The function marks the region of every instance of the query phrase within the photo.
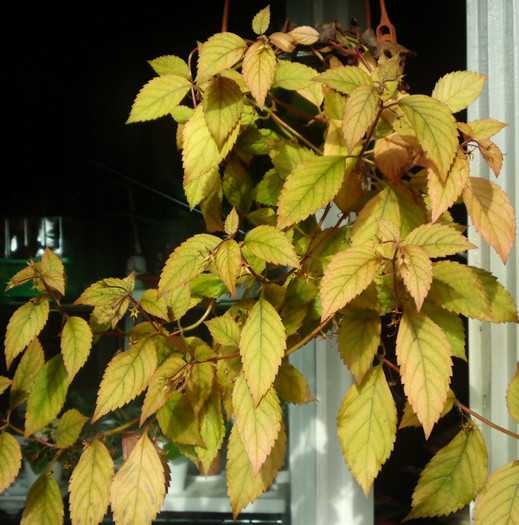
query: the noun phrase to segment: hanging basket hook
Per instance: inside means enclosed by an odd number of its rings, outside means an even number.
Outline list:
[[[376,32],[377,40],[382,41],[389,41],[393,43],[397,43],[396,35],[396,31],[394,25],[390,21],[388,17],[385,5],[385,0],[380,0],[381,17],[379,25],[377,27]]]

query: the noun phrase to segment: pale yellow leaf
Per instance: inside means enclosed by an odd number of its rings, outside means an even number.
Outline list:
[[[417,311],[420,311],[423,303],[429,291],[433,278],[432,263],[426,251],[419,246],[409,244],[405,244],[399,248],[397,258],[398,268],[402,276],[406,288],[415,301]]]
[[[93,339],[91,328],[86,320],[77,316],[67,316],[62,332],[61,343],[61,351],[63,356],[63,360],[69,376],[71,382],[77,372],[85,363],[89,355]]]
[[[97,525],[102,521],[108,509],[109,501],[109,489],[114,471],[114,465],[111,455],[102,441],[96,439],[84,449],[79,460],[72,473],[69,486],[70,495],[69,502],[72,525]]]
[[[230,68],[242,58],[247,48],[245,41],[239,36],[230,32],[222,32],[212,36],[205,42],[199,46],[198,53],[198,68],[197,79],[211,76],[222,72]]]
[[[267,44],[261,41],[255,41],[249,48],[245,54],[242,67],[242,72],[243,78],[252,95],[256,101],[260,109],[263,109],[268,91],[271,87],[275,78],[276,66],[276,56],[272,48]]]
[[[445,75],[438,80],[432,92],[432,97],[445,103],[454,114],[465,109],[475,100],[478,98],[484,86],[486,80],[486,76],[478,73],[466,71],[456,71]]]
[[[507,391],[506,400],[508,409],[510,414],[515,421],[519,424],[519,364],[518,362],[515,374],[508,386]]]
[[[306,45],[311,45],[318,41],[319,37],[319,32],[315,28],[308,26],[299,26],[288,32],[288,34],[299,44]]]
[[[254,228],[248,232],[243,242],[255,256],[267,262],[282,266],[290,266],[296,268],[300,267],[299,261],[293,245],[289,239],[284,233],[272,226],[268,225],[262,225]]]
[[[161,76],[164,75],[175,75],[183,77],[187,79],[191,79],[191,73],[188,65],[184,59],[174,55],[165,55],[149,61],[148,62],[156,74]]]
[[[147,288],[149,289],[144,290],[141,296],[140,301],[140,307],[147,313],[164,320],[169,321],[168,311],[166,299],[158,296],[158,290],[151,288]]]
[[[254,32],[258,35],[264,34],[267,30],[269,26],[270,22],[270,6],[268,5],[262,9],[254,16],[252,24],[252,28]]]
[[[343,94],[349,95],[356,87],[364,85],[372,85],[373,82],[367,73],[358,67],[348,65],[327,69],[326,71],[318,75],[315,80],[323,83],[333,89],[338,91]]]
[[[5,431],[0,434],[0,463],[2,467],[0,470],[0,493],[10,486],[17,476],[22,463],[22,454],[20,445],[13,435]]]

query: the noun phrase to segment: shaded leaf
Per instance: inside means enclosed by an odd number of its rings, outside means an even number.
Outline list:
[[[29,490],[27,497],[26,505],[20,522],[21,525],[35,524],[44,525],[59,525],[63,523],[64,507],[62,498],[58,484],[50,472],[46,471],[37,479]]]
[[[439,450],[426,466],[422,472],[413,494],[412,509],[405,520],[447,515],[466,506],[474,499],[484,483],[487,473],[487,453],[483,437],[477,425],[472,425],[468,428],[462,429],[449,444]]]
[[[393,398],[385,377],[382,365],[378,365],[370,370],[365,376],[361,383],[355,383],[347,392],[342,402],[337,419],[338,435],[344,456],[354,476],[367,496],[374,480],[383,465],[391,454],[396,436],[397,414]]]
[[[179,392],[173,392],[166,403],[157,413],[157,419],[163,433],[173,442],[186,445],[203,445],[199,430],[198,418],[193,409],[186,396]]]
[[[114,465],[111,455],[103,443],[96,439],[84,449],[78,462],[72,473],[69,486],[70,496],[69,502],[71,519],[74,525],[91,525],[101,523],[108,509],[109,501],[109,489],[114,471]]]
[[[278,371],[274,385],[276,391],[281,399],[286,402],[296,404],[303,404],[316,400],[311,394],[306,378],[286,359],[283,359],[282,363]]]
[[[519,363],[518,363],[515,374],[509,384],[507,389],[506,400],[508,409],[510,414],[515,421],[519,424]]]
[[[58,425],[56,445],[62,448],[66,448],[72,446],[77,440],[85,423],[88,419],[88,417],[84,416],[76,409],[68,409],[61,417]]]
[[[22,454],[20,445],[14,436],[5,431],[0,434],[0,464],[3,466],[0,470],[0,493],[10,486],[16,478],[21,467],[22,461]]]
[[[432,263],[425,250],[418,246],[406,244],[399,248],[397,257],[398,267],[403,279],[406,288],[414,300],[419,312],[425,299],[429,291],[433,278]]]
[[[203,446],[195,446],[195,451],[205,472],[209,471],[211,464],[220,450],[225,436],[225,428],[221,406],[220,397],[217,395],[211,395],[201,409],[199,414],[200,426],[200,434],[204,444]]]

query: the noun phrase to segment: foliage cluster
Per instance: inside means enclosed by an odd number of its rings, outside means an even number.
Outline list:
[[[69,481],[69,503],[72,523],[100,523],[110,505],[116,523],[150,523],[162,507],[169,475],[164,455],[153,441],[162,433],[197,464],[209,465],[223,443],[226,422],[232,423],[227,449],[227,486],[234,517],[270,487],[285,459],[286,435],[281,402],[301,404],[315,401],[304,376],[290,363],[289,356],[315,337],[336,337],[339,354],[356,381],[345,394],[337,418],[338,437],[349,468],[367,495],[393,449],[399,428],[421,426],[427,439],[440,418],[454,408],[460,412],[460,432],[427,463],[414,492],[411,518],[450,514],[477,498],[476,524],[508,523],[518,512],[519,461],[507,465],[487,478],[487,449],[473,412],[459,403],[451,387],[454,359],[466,359],[464,317],[496,323],[518,323],[517,308],[511,296],[490,272],[463,263],[463,253],[473,248],[451,210],[464,208],[481,235],[506,262],[515,239],[515,216],[508,197],[495,182],[471,174],[469,157],[481,154],[497,178],[503,155],[491,138],[506,125],[491,118],[463,124],[454,117],[479,96],[486,78],[475,72],[457,71],[440,78],[431,95],[410,94],[404,82],[405,48],[371,40],[333,24],[321,32],[311,27],[289,27],[268,35],[269,7],[258,13],[251,24],[258,38],[250,42],[226,30],[197,45],[197,66],[174,55],[163,56],[149,62],[156,74],[137,95],[127,122],[134,123],[168,116],[178,123],[177,145],[182,154],[184,194],[191,208],[201,209],[208,231],[190,237],[169,255],[156,289],[147,289],[138,300],[133,293],[136,276],[103,279],[87,288],[74,303],[93,307],[89,319],[65,312],[60,302],[67,282],[60,259],[48,249],[40,262],[31,262],[9,282],[9,288],[31,281],[39,294],[15,311],[6,330],[5,356],[8,369],[17,364],[12,378],[0,377],[1,390],[9,390],[9,409],[0,434],[0,491],[12,484],[23,458],[9,414],[26,402],[25,427],[19,430],[27,440],[58,417],[55,443],[47,443],[55,462],[73,450],[79,457]],[[100,384],[92,418],[71,407],[63,412],[70,383],[87,360],[98,334],[121,329],[121,322],[127,314],[142,317],[128,335],[130,347],[111,358]],[[61,522],[65,506],[50,468],[39,477],[29,493],[22,522]],[[85,429],[141,395],[140,416],[117,429],[87,433]],[[52,307],[63,315],[60,353],[47,360],[39,339]],[[123,432],[124,462],[116,468],[105,438],[115,432]],[[508,410],[519,422],[519,373],[508,386]],[[405,394],[405,406],[397,406],[385,370],[397,371]],[[397,362],[389,360],[384,334],[392,334]],[[226,311],[215,309],[223,293],[235,298]],[[203,323],[211,335],[205,341],[190,331]],[[199,321],[186,327],[185,315],[199,311]]]

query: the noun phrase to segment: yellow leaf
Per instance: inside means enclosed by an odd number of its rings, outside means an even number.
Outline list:
[[[252,308],[241,332],[240,343],[240,353],[242,357],[245,377],[256,407],[263,397],[269,390],[274,381],[286,348],[286,334],[281,318],[273,306],[265,298],[260,298]]]
[[[199,413],[200,425],[200,434],[204,443],[203,447],[199,445],[195,446],[195,451],[205,472],[209,470],[211,464],[220,450],[225,436],[225,429],[221,405],[221,401],[219,395],[212,395],[203,406]]]
[[[158,288],[159,296],[174,290],[178,287],[193,280],[195,277],[204,271],[205,267],[209,262],[209,256],[211,252],[221,241],[221,239],[211,234],[196,234],[177,247],[168,258],[165,264],[160,277]]]
[[[95,525],[101,523],[108,509],[109,501],[109,488],[114,472],[114,466],[112,458],[105,446],[100,440],[95,440],[84,449],[78,462],[71,475],[69,487],[70,495],[69,502],[71,518],[73,525]]]
[[[445,103],[454,114],[465,109],[475,100],[478,98],[484,86],[486,80],[486,76],[478,73],[466,71],[456,71],[445,75],[437,81],[432,93],[432,97]]]
[[[238,346],[240,338],[240,328],[237,322],[230,317],[224,316],[219,316],[205,322],[216,344],[217,343],[226,346]]]
[[[514,211],[508,196],[497,184],[486,179],[474,177],[470,177],[463,191],[463,200],[470,216],[477,230],[482,236],[496,251],[505,264],[515,240],[515,234],[516,228]]]
[[[236,281],[241,270],[242,262],[242,256],[240,248],[237,242],[233,239],[228,239],[221,244],[216,253],[215,260],[217,271],[220,278],[228,289],[232,296],[236,297]]]
[[[424,429],[425,437],[429,436],[442,411],[446,401],[452,372],[451,351],[449,341],[443,332],[434,322],[424,315],[410,309],[405,311],[400,322],[396,344],[397,357],[405,393],[412,407]]]
[[[391,454],[396,436],[397,413],[393,398],[385,377],[382,365],[378,365],[370,370],[365,376],[361,383],[355,383],[348,391],[343,400],[337,417],[338,435],[344,456],[354,476],[367,496],[374,480],[383,465]]]
[[[255,474],[241,440],[238,434],[236,426],[232,428],[229,439],[227,458],[227,490],[233,513],[234,520],[247,505],[255,500],[269,488],[283,464],[286,446],[286,432],[283,424],[269,455],[257,473]]]
[[[22,525],[36,524],[41,525],[59,525],[63,524],[64,507],[62,498],[58,484],[48,470],[37,479],[28,492],[26,505],[20,523]]]
[[[316,70],[306,65],[299,62],[294,62],[283,60],[279,60],[277,63],[277,67],[273,87],[277,87],[289,90],[298,91],[309,87],[314,84],[313,80],[318,73]]]
[[[150,288],[145,290],[142,294],[140,301],[140,305],[143,310],[152,315],[166,321],[170,321],[169,320],[167,305],[165,297],[158,297],[158,290]]]
[[[299,44],[306,45],[311,45],[318,41],[319,37],[319,32],[314,28],[310,26],[299,26],[288,32],[288,34]]]
[[[134,275],[132,274],[125,279],[115,278],[106,278],[96,282],[88,287],[73,304],[76,305],[81,304],[95,306],[108,306],[113,307],[119,304],[129,295],[133,292],[135,281]]]
[[[27,401],[26,419],[25,426],[25,438],[37,431],[41,429],[53,420],[60,412],[65,402],[69,383],[67,372],[60,353],[49,360],[41,370],[36,377]]]
[[[476,140],[484,139],[488,139],[496,134],[505,127],[509,125],[493,119],[480,119],[471,122],[468,124],[469,128],[468,138]]]
[[[152,340],[145,339],[142,343],[136,344],[128,350],[115,355],[106,367],[98,392],[95,411],[92,420],[94,422],[107,413],[128,403],[143,391],[155,370],[157,362],[156,350]]]
[[[81,317],[73,316],[69,316],[66,320],[62,333],[61,342],[61,351],[63,356],[63,360],[69,376],[71,382],[78,370],[83,366],[87,359],[91,348],[93,337],[91,329],[87,321]]]
[[[165,497],[166,488],[164,468],[155,445],[144,433],[132,450],[129,456],[115,475],[110,487],[110,501],[115,523],[133,525],[150,525],[159,512]]]
[[[63,296],[65,293],[65,279],[64,266],[60,258],[47,247],[46,247],[41,260],[41,278],[49,288],[56,290]]]
[[[402,276],[406,288],[415,301],[417,311],[420,311],[423,303],[429,291],[433,278],[432,263],[426,251],[420,247],[410,244],[405,244],[399,248],[397,258],[398,268]]]
[[[309,387],[305,377],[286,359],[283,359],[282,363],[279,369],[274,385],[276,391],[281,399],[286,402],[296,404],[304,404],[315,400],[315,398],[311,395]]]
[[[23,403],[27,398],[32,388],[34,381],[45,363],[45,358],[42,346],[38,338],[35,338],[29,345],[18,365],[13,378],[10,394],[9,406],[11,410]]]
[[[282,413],[280,403],[276,392],[271,388],[256,406],[246,382],[244,375],[240,374],[236,380],[232,396],[232,401],[236,427],[252,467],[253,474],[257,476],[261,468],[271,453],[280,432],[282,421]]]
[[[346,100],[342,122],[342,128],[348,153],[351,155],[354,149],[371,127],[375,121],[380,105],[380,98],[375,87],[371,85],[364,85],[355,88]]]
[[[428,463],[421,474],[417,485],[413,493],[412,509],[405,520],[447,515],[466,506],[474,499],[484,483],[487,473],[487,453],[483,437],[478,427],[472,424],[469,428],[462,429],[452,440],[449,444],[439,450]]]
[[[438,169],[440,175],[444,180],[454,159],[458,146],[456,122],[450,110],[440,101],[424,95],[409,95],[400,99],[398,103],[414,128],[419,142],[425,152]]]
[[[166,403],[157,413],[157,419],[163,433],[173,442],[186,445],[203,445],[199,430],[199,421],[186,395],[179,392],[173,392]]]
[[[267,30],[269,26],[270,22],[270,6],[268,5],[261,10],[254,16],[252,24],[253,31],[258,35],[264,34]]]
[[[207,126],[219,149],[223,147],[232,130],[240,123],[241,114],[243,105],[243,95],[239,86],[231,79],[222,76],[218,76],[213,78],[205,89],[203,109]]]
[[[364,85],[372,85],[373,83],[368,74],[358,67],[347,65],[328,69],[324,72],[318,75],[315,80],[324,84],[333,89],[338,91],[343,94],[349,95],[356,87]]]
[[[42,330],[48,318],[49,310],[49,303],[47,299],[43,298],[35,298],[21,306],[15,311],[11,317],[7,326],[5,338],[5,352],[7,369],[9,368],[14,359],[25,349]]]
[[[319,156],[307,159],[293,169],[286,179],[278,200],[278,215],[277,228],[282,229],[305,219],[333,200],[341,187],[346,171],[346,158],[342,156]]]
[[[9,388],[9,387],[12,383],[12,380],[6,377],[2,376],[0,376],[0,395]]]
[[[190,79],[191,75],[188,64],[180,57],[172,55],[165,55],[149,61],[148,62],[156,74],[161,76],[166,75],[174,75]]]
[[[322,307],[322,321],[345,306],[354,298],[367,288],[374,278],[382,263],[381,258],[374,248],[359,245],[350,247],[334,255],[325,270],[321,283],[320,292]]]
[[[300,266],[298,258],[294,248],[287,236],[282,232],[274,227],[269,225],[262,225],[254,228],[248,232],[244,239],[244,243],[251,252],[258,258],[277,265],[286,266],[291,266],[298,269]]]
[[[267,44],[260,40],[253,43],[246,52],[243,62],[242,69],[243,78],[252,95],[258,104],[259,108],[263,109],[267,94],[273,83],[275,77],[276,67],[276,56],[272,48]]]
[[[212,36],[205,42],[199,46],[198,66],[197,79],[199,80],[203,78],[218,74],[234,66],[243,56],[247,48],[245,41],[239,36],[230,32],[222,32]]]
[[[478,149],[485,161],[492,170],[497,178],[501,170],[503,162],[503,155],[500,149],[496,144],[491,141],[487,139],[479,139],[477,142]]]
[[[171,312],[172,320],[178,320],[193,306],[200,300],[191,297],[190,284],[189,282],[183,282],[167,293],[165,297],[168,308]]]
[[[192,87],[192,83],[184,77],[176,75],[164,75],[152,79],[142,87],[134,101],[127,123],[141,122],[156,119],[162,117],[171,113],[174,109],[183,99]]]
[[[375,163],[377,167],[390,181],[395,182],[399,180],[405,167],[406,167],[409,161],[409,154],[405,143],[401,143],[397,140],[398,135],[376,139],[374,147],[374,153]]]
[[[346,365],[355,377],[356,381],[360,382],[371,366],[380,343],[381,327],[381,321],[380,316],[371,311],[366,311],[350,309],[346,309],[341,322],[337,338],[339,354]]]
[[[513,419],[519,424],[519,362],[517,365],[516,372],[514,376],[508,385],[506,399],[509,412]]]
[[[84,425],[88,418],[80,413],[77,409],[68,409],[61,417],[58,425],[56,445],[62,448],[66,448],[72,446],[77,440]]]
[[[278,31],[273,33],[268,36],[272,44],[277,47],[281,50],[290,53],[295,50],[297,44],[293,38],[290,34]]]
[[[0,494],[13,483],[19,472],[22,462],[22,455],[20,445],[14,436],[5,431],[0,434],[0,464],[2,467],[0,470]]]
[[[149,382],[146,394],[142,405],[140,422],[141,426],[147,418],[156,412],[167,402],[172,391],[176,389],[179,384],[183,384],[186,366],[186,362],[179,356],[171,356],[162,363],[152,376]]]
[[[475,525],[512,525],[519,522],[519,461],[514,461],[504,465],[491,474],[487,480],[477,500],[474,511],[474,521]]]
[[[421,427],[421,424],[408,401],[406,401],[403,412],[401,420],[399,425],[399,429],[410,427]],[[450,389],[449,391],[446,402],[440,417],[444,417],[453,407],[456,400],[454,393]]]

